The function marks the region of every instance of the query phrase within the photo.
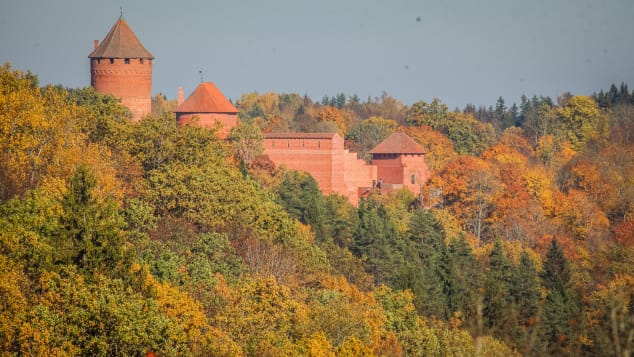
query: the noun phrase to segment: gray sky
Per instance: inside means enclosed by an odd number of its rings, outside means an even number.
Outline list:
[[[306,94],[316,100],[342,92],[348,95],[357,94],[362,99],[381,95],[384,91],[407,104],[438,97],[451,108],[467,104],[492,105],[500,95],[509,103],[518,102],[521,94],[557,96],[566,91],[576,94],[588,94],[624,81],[634,90],[634,0],[418,0],[321,0],[317,1],[281,0],[206,1],[124,0],[117,1],[91,0],[0,0],[0,63],[9,62],[14,68],[31,71],[39,76],[41,84],[61,84],[68,87],[84,87],[90,84],[88,53],[92,51],[94,39],[102,40],[118,18],[121,5],[125,18],[146,48],[155,55],[153,91],[175,99],[178,86],[184,86],[187,96],[201,80],[198,71],[203,70],[204,81],[213,81],[227,97],[235,99],[248,92],[278,92]]]

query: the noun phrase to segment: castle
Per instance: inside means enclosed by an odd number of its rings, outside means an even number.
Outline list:
[[[394,133],[370,151],[373,160],[369,165],[345,148],[343,138],[336,133],[266,133],[264,137],[264,153],[277,165],[284,165],[290,169],[305,171],[313,176],[324,194],[335,193],[345,196],[356,205],[361,197],[374,190],[382,192],[407,188],[415,194],[419,194],[422,186],[429,178],[430,172],[425,162],[425,150],[404,133]],[[122,104],[128,107],[133,115],[132,120],[136,122],[151,113],[152,65],[153,56],[141,43],[125,20],[120,17],[100,44],[95,40],[94,49],[89,56],[91,63],[91,84],[97,92],[111,94],[121,99]],[[238,125],[238,111],[212,82],[201,83],[184,101],[182,87],[178,90],[178,105],[175,114],[179,125],[195,125],[217,128],[218,137],[225,140],[232,127]]]

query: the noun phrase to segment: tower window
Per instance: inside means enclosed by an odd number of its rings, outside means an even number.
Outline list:
[[[100,64],[100,60],[98,57],[97,62],[97,64]]]
[[[144,62],[143,58],[141,58],[139,62],[141,63],[139,64],[143,64]]]
[[[125,64],[130,64],[130,59],[129,58],[125,58],[124,61]]]
[[[411,184],[415,184],[416,183],[415,176],[413,173],[411,176]]]
[[[110,64],[114,64],[114,58],[110,58]]]

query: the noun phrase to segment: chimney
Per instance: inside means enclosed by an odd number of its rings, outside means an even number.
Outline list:
[[[184,95],[183,88],[184,87],[180,86],[178,88],[178,94],[177,105],[179,106],[183,103],[184,99]]]
[[[99,47],[99,42],[96,38],[94,41],[94,49],[97,49],[98,45]]]

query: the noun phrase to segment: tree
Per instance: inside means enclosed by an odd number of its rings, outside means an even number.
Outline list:
[[[368,162],[370,158],[368,152],[372,149],[392,133],[393,133],[397,126],[395,121],[378,117],[371,117],[360,122],[351,128],[345,138],[353,140],[357,143],[356,148],[360,157],[365,159]]]
[[[421,100],[413,104],[410,108],[408,112],[406,121],[409,125],[416,126],[426,125],[430,126],[436,130],[446,125],[445,123],[448,117],[448,107],[437,98],[434,98],[431,103],[427,103]]]
[[[450,311],[448,300],[452,289],[453,279],[447,245],[442,230],[434,218],[431,212],[422,210],[416,210],[410,219],[409,230],[409,240],[407,245],[405,265],[399,269],[401,272],[394,286],[400,289],[410,289],[415,295],[414,303],[421,316],[434,316],[438,318],[449,318],[454,311]]]
[[[352,247],[352,251],[358,255],[366,258],[366,271],[373,275],[377,284],[388,284],[392,282],[399,266],[403,261],[403,255],[395,226],[387,216],[387,212],[381,203],[375,197],[360,201],[358,212],[360,223]]]
[[[578,298],[572,286],[571,278],[572,278],[569,264],[556,240],[553,239],[546,256],[543,269],[540,275],[542,285],[547,291],[542,318],[544,333],[548,341],[549,351],[555,351],[561,349],[565,349],[573,340],[573,333],[575,330],[575,321],[578,317]]]
[[[562,129],[561,135],[563,139],[569,141],[573,148],[577,150],[583,147],[586,141],[592,137],[598,135],[600,117],[600,113],[595,101],[592,98],[584,96],[573,96],[557,113],[561,123]]]
[[[228,140],[232,143],[238,159],[240,163],[248,169],[251,165],[256,157],[264,152],[263,137],[261,130],[255,123],[242,123],[239,125],[232,128],[228,136]]]
[[[278,201],[292,217],[297,219],[304,224],[310,225],[318,240],[323,242],[326,238],[325,231],[327,223],[324,218],[325,210],[324,208],[325,202],[318,185],[314,178],[309,173],[292,170],[283,172],[280,182],[276,190],[278,197]]]
[[[499,338],[506,338],[508,342],[512,342],[513,335],[516,331],[517,325],[515,313],[517,311],[511,294],[512,276],[511,267],[506,257],[500,240],[496,240],[493,245],[493,249],[489,255],[489,267],[486,274],[485,281],[485,289],[483,303],[483,315],[487,329],[495,336]]]
[[[83,165],[78,167],[70,182],[67,193],[62,201],[63,214],[60,220],[61,230],[57,239],[53,243],[56,248],[56,259],[60,263],[77,265],[83,272],[90,274],[95,271],[110,272],[117,268],[124,256],[124,240],[122,230],[124,226],[124,221],[116,205],[111,201],[100,202],[95,196],[94,190],[97,184],[97,179],[89,167]]]
[[[479,239],[485,238],[489,227],[488,219],[493,209],[493,203],[502,186],[498,179],[495,167],[480,159],[469,156],[460,156],[447,165],[439,175],[430,180],[430,189],[438,190],[442,195],[442,203],[447,205],[452,214],[461,221],[463,228],[468,230]]]

